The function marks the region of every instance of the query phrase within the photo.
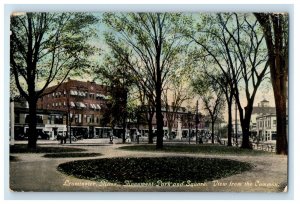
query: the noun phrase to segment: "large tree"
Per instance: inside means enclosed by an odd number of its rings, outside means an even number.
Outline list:
[[[238,107],[240,122],[242,127],[243,135],[242,148],[252,148],[249,138],[250,136],[250,123],[254,100],[258,89],[261,83],[267,74],[268,64],[266,47],[264,43],[264,37],[257,21],[252,14],[248,14],[226,13],[224,14],[213,14],[203,15],[199,24],[198,24],[196,32],[189,33],[189,37],[192,38],[195,43],[200,46],[205,62],[214,64],[213,68],[217,68],[221,71],[227,82],[230,82],[229,86],[233,94]],[[243,97],[247,100],[244,107]]]
[[[163,92],[163,100],[165,108],[168,131],[169,136],[171,136],[172,130],[172,128],[178,116],[178,112],[180,111],[182,105],[186,100],[190,99],[191,95],[190,85],[191,84],[187,83],[188,79],[186,72],[185,74],[186,69],[181,69],[180,71],[176,72],[171,76],[169,81],[166,85]]]
[[[102,64],[98,67],[93,69],[95,74],[96,74],[96,78],[100,80],[109,86],[110,97],[109,104],[109,109],[105,116],[109,118],[109,124],[113,129],[117,125],[122,127],[122,140],[124,144],[126,140],[126,124],[128,113],[127,107],[129,95],[130,90],[136,79],[130,75],[130,72],[127,72],[126,65],[119,61],[107,54],[103,59]]]
[[[15,14],[13,13],[11,17],[10,54],[10,61],[11,71],[14,77],[15,83],[21,95],[28,101],[29,107],[29,129],[28,148],[36,148],[37,134],[36,128],[37,122],[36,116],[37,102],[39,98],[48,93],[43,92],[52,82],[62,83],[71,71],[78,68],[82,68],[87,66],[87,57],[93,53],[93,49],[88,43],[88,39],[93,33],[90,26],[96,22],[96,18],[91,15],[80,13],[21,13]]]
[[[169,76],[169,73],[173,66],[174,59],[179,56],[184,49],[183,42],[179,32],[186,23],[182,14],[176,13],[106,13],[103,19],[105,23],[112,31],[105,35],[107,43],[116,57],[124,63],[128,69],[135,76],[148,93],[155,91],[155,101],[157,128],[157,141],[156,148],[159,149],[163,148],[163,126],[162,103],[162,95],[163,85]]]
[[[211,137],[212,143],[214,143],[214,139],[215,127],[216,121],[222,117],[222,113],[224,108],[225,100],[223,90],[222,90],[220,85],[215,82],[215,80],[213,80],[204,76],[199,76],[199,77],[193,80],[192,84],[194,91],[198,94],[201,99],[203,103],[204,108],[210,117],[211,127]]]
[[[276,109],[277,129],[276,154],[288,154],[287,126],[287,90],[288,68],[288,13],[255,13],[255,15],[263,29],[265,40],[268,50],[269,63],[272,83],[275,101]]]

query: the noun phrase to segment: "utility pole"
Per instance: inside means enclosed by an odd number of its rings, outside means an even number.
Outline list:
[[[71,125],[70,110],[70,90],[68,90],[66,94],[67,94],[67,121],[66,119],[67,127],[67,131],[66,135],[67,139],[69,136],[70,145],[72,140],[71,135]]]
[[[238,146],[238,139],[237,128],[238,130],[237,121],[237,103],[235,103],[235,130],[236,142],[236,146]]]
[[[198,101],[197,99],[196,106],[196,116],[195,121],[196,119],[195,123],[196,121],[196,145],[198,142],[198,125],[199,121],[198,108]]]
[[[10,132],[11,130],[10,135],[10,145],[14,145],[15,136],[14,131],[15,122],[14,107],[14,103],[13,99],[11,99],[10,106],[10,123],[11,127]]]

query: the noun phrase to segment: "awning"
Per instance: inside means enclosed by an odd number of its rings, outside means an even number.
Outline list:
[[[94,109],[96,108],[94,104],[90,104],[90,107]]]
[[[81,102],[77,102],[76,105],[78,107],[82,108],[86,108],[86,105],[85,104]]]
[[[75,107],[75,103],[74,102],[70,102],[71,107]]]
[[[73,95],[78,95],[77,91],[75,90],[70,90],[70,94]]]

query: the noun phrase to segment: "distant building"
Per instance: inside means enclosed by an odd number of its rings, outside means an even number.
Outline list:
[[[66,82],[62,83],[58,88],[58,85],[47,88],[43,93],[50,93],[43,97],[38,100],[38,108],[45,110],[53,110],[62,111],[68,114],[69,116],[68,122],[70,126],[70,130],[71,134],[76,135],[81,135],[87,138],[88,137],[100,136],[103,129],[100,124],[106,106],[106,102],[108,98],[108,91],[107,86],[97,84],[89,81],[87,82],[75,80],[71,80],[70,77]]]
[[[268,113],[267,114],[263,114],[257,117],[256,122],[257,120],[257,134],[261,141],[267,141],[276,140],[276,128],[277,124],[276,119],[276,114]]]
[[[168,122],[167,115],[169,114],[173,114],[174,118],[175,118],[172,127],[172,135],[168,135],[171,137],[179,139],[187,137],[189,133],[189,129],[191,131],[191,135],[194,136],[195,135],[196,125],[196,114],[189,111],[188,111],[186,107],[182,107],[178,108],[178,110],[174,115],[173,108],[170,108],[169,112],[166,111],[165,107],[162,107],[163,120],[163,124],[164,134],[167,135],[168,133]],[[208,123],[200,112],[198,114],[199,117],[198,130],[209,129],[209,121]],[[142,135],[147,136],[148,134],[148,126],[147,122],[143,120],[144,121],[139,124],[135,124],[137,128],[138,125],[142,133]],[[152,119],[152,124],[154,132],[156,131],[157,127],[156,115],[154,112],[154,115]],[[143,115],[147,114],[146,112],[142,112]],[[144,117],[146,116],[141,116]]]
[[[64,134],[66,131],[66,114],[64,111],[54,110],[47,110],[37,109],[37,127],[38,139],[55,139],[58,134]],[[14,123],[15,121],[14,127],[15,139],[26,139],[26,134],[28,130],[28,123],[29,109],[27,101],[21,97],[17,97],[13,99],[14,107]]]
[[[268,101],[265,99],[258,103],[258,106],[253,106],[252,114],[251,116],[250,127],[250,131],[253,133],[257,132],[257,117],[263,115],[272,114],[276,114],[276,110],[275,107],[270,107],[269,105],[269,101]]]

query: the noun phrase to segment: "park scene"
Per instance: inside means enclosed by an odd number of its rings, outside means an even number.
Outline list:
[[[288,192],[288,53],[289,25],[288,13],[175,13],[105,12],[101,13],[77,12],[12,12],[10,20],[10,101],[9,170],[10,190],[16,192],[231,192]]]

